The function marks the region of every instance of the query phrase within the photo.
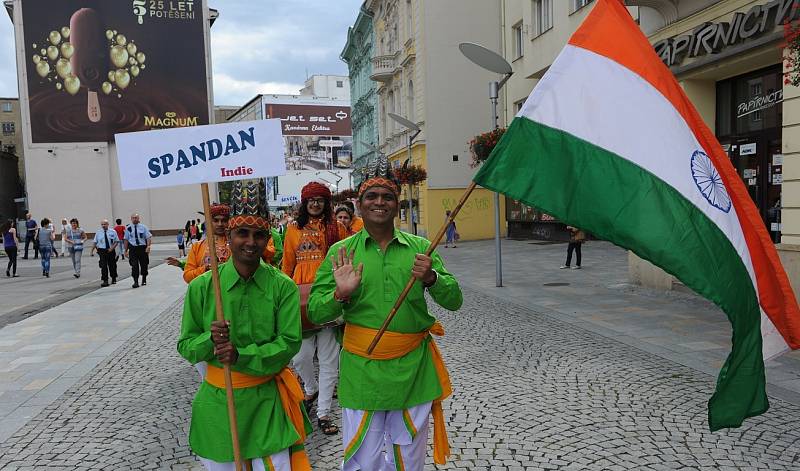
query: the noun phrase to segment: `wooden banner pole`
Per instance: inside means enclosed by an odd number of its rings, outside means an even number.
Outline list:
[[[413,286],[416,278],[411,276],[400,296],[367,349],[368,355],[372,353],[405,299]],[[426,256],[430,256],[440,242],[446,231],[448,226],[455,218],[470,195],[477,185],[473,180],[468,187],[458,203],[435,236],[425,254]]]
[[[207,183],[201,183],[202,191],[203,205],[206,224],[206,241],[209,251],[216,312],[216,321],[225,321],[224,317],[218,268],[219,265],[216,254],[216,244],[210,205],[209,188]],[[227,404],[233,449],[235,465],[234,469],[244,471],[245,469],[242,464],[239,442],[237,422],[232,383],[230,365],[224,364],[224,373]]]

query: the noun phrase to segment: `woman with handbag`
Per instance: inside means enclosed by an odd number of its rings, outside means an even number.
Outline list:
[[[334,388],[338,374],[338,359],[340,347],[336,338],[336,324],[319,326],[310,323],[305,312],[309,293],[317,271],[331,245],[347,236],[346,228],[334,219],[330,190],[321,183],[311,182],[302,188],[300,210],[296,221],[288,225],[284,237],[282,271],[292,278],[299,287],[301,296],[301,315],[303,322],[303,341],[300,351],[293,360],[293,365],[304,383],[306,406],[308,410],[314,400],[318,398],[317,409],[318,425],[324,434],[333,435],[338,433],[339,429],[330,418]],[[319,364],[319,378],[315,377],[313,360],[316,353]]]
[[[73,276],[76,278],[80,278],[81,266],[81,261],[84,245],[87,238],[86,234],[79,226],[79,221],[75,218],[70,219],[70,226],[67,230],[67,238],[66,240],[73,266],[74,272]]]
[[[568,245],[566,263],[559,268],[562,269],[570,269],[573,251],[575,252],[576,258],[576,265],[571,268],[577,269],[581,269],[581,245],[585,242],[586,238],[585,232],[575,227],[567,226],[567,228],[570,232],[570,240]]]

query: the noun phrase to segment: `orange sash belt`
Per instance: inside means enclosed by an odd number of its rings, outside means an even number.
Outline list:
[[[303,445],[306,437],[304,414],[300,405],[305,397],[300,383],[289,368],[284,367],[278,374],[267,376],[254,376],[231,370],[232,384],[234,389],[248,388],[266,383],[274,379],[284,411],[290,420],[299,436],[291,450],[291,471],[311,471],[310,463]],[[205,380],[211,385],[221,389],[225,389],[224,369],[208,364]]]
[[[345,325],[343,348],[349,352],[362,357],[375,360],[385,360],[399,358],[418,348],[423,341],[431,334],[438,336],[444,336],[444,327],[437,321],[430,329],[416,333],[403,333],[386,331],[374,350],[372,354],[367,354],[367,349],[378,331],[349,323]],[[436,343],[431,339],[428,344],[442,391],[441,395],[433,401],[431,410],[434,423],[433,450],[435,463],[444,465],[450,454],[450,449],[444,419],[442,407],[442,401],[452,394],[452,388],[448,372]]]

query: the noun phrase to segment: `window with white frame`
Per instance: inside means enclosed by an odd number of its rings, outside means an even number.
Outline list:
[[[552,0],[533,0],[532,7],[532,14],[533,36],[535,37],[540,35],[549,30],[553,27],[552,10]]]
[[[592,2],[594,0],[572,0],[572,11],[574,12],[584,7]]]
[[[517,101],[514,105],[515,114],[517,114],[520,112],[524,105],[526,101],[526,99],[522,99],[522,100]]]
[[[15,132],[15,123],[13,122],[5,122],[3,123],[2,124],[2,132],[4,135],[8,135],[16,133]]]
[[[415,122],[415,118],[414,91],[413,81],[409,80],[407,90],[407,117],[410,121]]]
[[[406,27],[407,39],[413,38],[413,21],[412,8],[412,4],[411,0],[406,0]]]
[[[343,81],[336,81],[336,87],[339,88],[343,88]]]
[[[512,41],[513,45],[514,59],[522,57],[524,52],[523,43],[523,24],[524,23],[520,22],[512,27]]]
[[[13,108],[12,107],[12,103],[10,102],[5,102],[3,103],[2,104],[2,111],[5,112],[12,112]]]
[[[387,97],[387,107],[389,113],[396,113],[395,103],[394,90],[389,90]],[[393,132],[395,127],[394,120],[388,120],[387,123],[387,132]]]

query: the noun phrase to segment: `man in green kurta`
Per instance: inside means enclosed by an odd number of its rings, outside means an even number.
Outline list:
[[[395,229],[393,223],[398,207],[399,187],[385,168],[376,176],[365,181],[360,188],[358,205],[366,226],[354,235],[333,245],[318,272],[309,300],[309,317],[312,322],[321,324],[343,316],[346,325],[340,362],[339,401],[343,408],[344,471],[394,469],[422,470],[425,462],[430,414],[434,415],[434,460],[442,464],[449,454],[440,403],[451,391],[446,369],[431,334],[443,335],[442,327],[428,311],[424,294],[426,290],[437,304],[449,310],[458,310],[462,303],[462,294],[455,278],[447,272],[439,255],[435,251],[430,258],[424,255],[430,244],[428,240]],[[367,355],[367,347],[406,285],[410,274],[418,279],[374,352]]]
[[[294,471],[310,469],[303,445],[304,437],[311,429],[302,404],[303,394],[299,384],[287,366],[291,359],[298,351],[302,340],[298,287],[279,270],[260,261],[271,231],[264,214],[238,214],[234,213],[229,224],[230,259],[218,267],[225,321],[216,321],[214,293],[211,272],[204,273],[190,283],[186,294],[178,350],[183,357],[193,364],[208,362],[207,371],[193,402],[189,441],[190,446],[209,470],[234,470],[233,451],[228,417],[223,364],[231,365],[241,456],[254,469]]]

